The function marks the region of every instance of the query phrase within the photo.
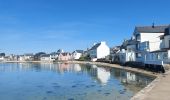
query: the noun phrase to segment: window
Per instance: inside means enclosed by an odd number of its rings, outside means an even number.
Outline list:
[[[164,53],[163,54],[163,59],[168,59],[168,53],[166,52]]]
[[[138,58],[142,57],[142,54],[140,53],[136,53],[136,57]]]
[[[156,53],[156,59],[160,59],[160,54],[158,53]]]

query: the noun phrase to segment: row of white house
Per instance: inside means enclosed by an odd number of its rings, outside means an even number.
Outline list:
[[[113,61],[117,61],[124,64],[127,62],[140,62],[144,64],[153,64],[157,65],[170,64],[170,25],[159,26],[151,25],[153,26],[149,26],[135,27],[135,29],[131,38],[132,39],[127,40],[126,39],[120,47],[120,48],[119,52],[113,54]]]
[[[56,60],[61,61],[76,60],[77,60],[82,56],[84,51],[82,50],[75,50],[73,53],[65,52],[62,50],[62,52],[59,52],[55,53],[54,51],[54,53],[42,55],[40,59],[42,61],[52,61]]]
[[[14,55],[12,54],[8,56],[3,55],[5,54],[1,55],[0,53],[0,61],[52,61],[57,60],[61,61],[72,60],[77,60],[83,55],[84,51],[82,50],[76,50],[72,53],[62,51],[64,50],[59,49],[57,52],[52,52],[54,53],[47,54],[43,52],[42,52],[35,54],[35,55],[31,53],[27,54],[19,55]]]

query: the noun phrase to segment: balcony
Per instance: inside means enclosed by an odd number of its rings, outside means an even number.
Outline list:
[[[137,50],[142,51],[149,51],[149,41],[145,41],[147,42],[138,43],[136,46]]]

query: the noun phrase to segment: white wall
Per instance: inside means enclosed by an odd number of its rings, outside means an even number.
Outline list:
[[[149,47],[150,51],[153,51],[160,50],[160,45],[162,41],[160,40],[160,36],[164,34],[165,33],[142,33],[140,34],[141,38],[140,42],[144,42],[149,41]]]
[[[51,55],[50,57],[41,57],[41,61],[53,61],[55,59],[51,59]]]
[[[3,61],[4,59],[4,57],[0,57],[0,61]]]
[[[97,58],[104,58],[110,54],[110,48],[105,44],[107,43],[102,42],[101,44],[97,49]]]
[[[168,50],[168,59],[170,59],[170,50]]]
[[[83,55],[80,53],[75,52],[77,53],[73,53],[73,59],[78,59]]]
[[[151,42],[159,41],[160,39],[159,35],[160,36],[165,34],[163,33],[140,33],[141,38],[140,42],[150,41]]]

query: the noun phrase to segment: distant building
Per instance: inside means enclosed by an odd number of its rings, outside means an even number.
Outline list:
[[[98,59],[104,58],[110,54],[110,49],[107,45],[106,42],[99,42],[101,43],[94,44],[94,45],[89,51],[90,56],[92,60],[92,61],[96,61]]]
[[[64,50],[60,49],[58,50],[57,51],[58,55],[60,53],[64,53]]]
[[[21,61],[33,61],[34,59],[34,54],[30,53],[26,53],[28,54],[21,55],[17,57],[18,60]],[[17,56],[13,56],[12,58],[13,60],[17,58],[15,57]]]
[[[24,54],[24,57],[25,61],[33,61],[34,59],[34,54],[32,53],[26,53],[28,54]]]
[[[51,59],[57,60],[60,53],[55,52],[51,52],[53,53],[50,53]]]
[[[34,57],[35,62],[36,61],[40,61],[41,60],[41,56],[47,54],[44,52],[39,52],[35,54]]]
[[[46,61],[44,62],[49,61],[54,61],[56,59],[52,58],[53,57],[49,54],[45,54],[41,56],[41,61]]]
[[[72,54],[73,59],[77,60],[83,55],[84,51],[82,50],[75,50]]]
[[[5,59],[5,53],[0,53],[0,61],[4,61]]]
[[[65,53],[60,53],[58,57],[58,60],[61,61],[66,61],[71,60],[71,54],[67,52],[63,52]]]

